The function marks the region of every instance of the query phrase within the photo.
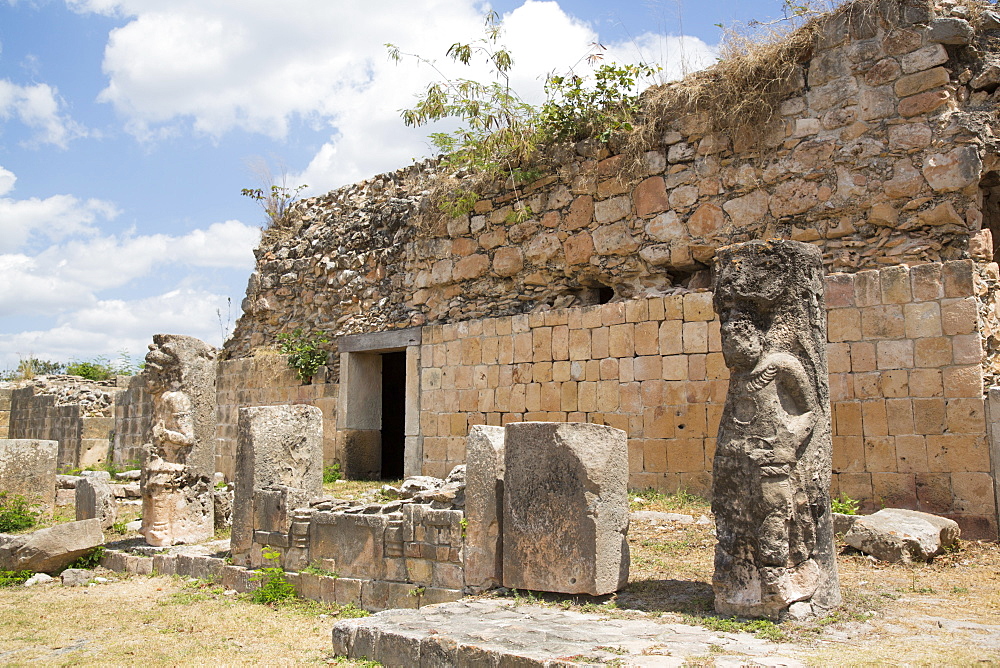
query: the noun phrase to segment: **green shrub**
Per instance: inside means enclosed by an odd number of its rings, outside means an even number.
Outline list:
[[[342,479],[342,475],[339,463],[334,463],[323,468],[323,483],[333,483]]]
[[[842,493],[837,497],[832,499],[831,502],[832,512],[849,515],[857,515],[861,503],[859,501],[850,497],[843,493]]]
[[[32,509],[31,505],[22,495],[11,495],[6,492],[0,492],[0,533],[6,533],[20,531],[35,526],[38,520],[38,513]]]
[[[285,577],[283,569],[279,566],[280,554],[269,548],[264,548],[263,555],[266,560],[271,561],[274,565],[262,568],[252,579],[262,583],[261,587],[253,591],[250,596],[252,602],[264,604],[274,604],[286,602],[298,597],[294,587]]]
[[[5,587],[12,587],[20,585],[30,578],[34,574],[30,571],[25,570],[21,571],[10,571],[0,570],[0,588]]]
[[[319,347],[329,342],[325,335],[318,332],[307,336],[301,328],[296,328],[292,333],[282,333],[278,335],[278,344],[280,352],[289,356],[288,363],[291,368],[295,369],[298,377],[303,383],[308,383],[319,368],[327,363],[328,352]]]

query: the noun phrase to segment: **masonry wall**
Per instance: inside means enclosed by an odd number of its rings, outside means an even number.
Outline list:
[[[637,150],[634,137],[551,146],[536,166],[542,177],[517,187],[487,186],[468,214],[449,218],[427,192],[469,187],[432,160],[301,202],[291,223],[265,232],[236,330],[225,351],[240,357],[297,327],[339,335],[526,313],[545,305],[557,308],[598,303],[602,290],[628,300],[707,286],[715,249],[728,243],[770,237],[793,238],[820,246],[828,273],[963,259],[992,260],[991,230],[1000,227],[995,191],[983,185],[995,181],[997,128],[992,129],[999,79],[991,67],[1000,27],[989,22],[972,23],[921,0],[848,3],[810,29],[800,52],[783,55],[794,63],[769,123],[759,133],[722,127],[710,111],[669,106],[674,86],[696,87],[718,75],[709,70],[681,83],[652,88],[642,97],[649,131]]]
[[[11,393],[10,438],[19,439],[52,440],[59,442],[57,461],[59,470],[76,467],[82,434],[79,407],[74,405],[55,406],[55,396],[47,395],[35,396],[33,388],[28,387],[15,390]]]
[[[720,333],[709,290],[675,295],[424,328],[421,377],[424,474],[442,476],[465,458],[465,437],[471,424],[499,425],[522,420],[586,421],[619,427],[629,433],[630,486],[709,494],[716,437],[728,384],[728,371],[722,358]],[[982,348],[971,261],[959,261],[828,275],[829,360],[833,426],[833,494],[843,492],[862,501],[867,512],[885,506],[920,509],[958,519],[967,535],[996,536],[996,511],[983,396]]]
[[[130,466],[144,461],[147,454],[144,446],[152,442],[152,404],[151,397],[145,388],[145,375],[139,374],[128,378],[124,389],[116,395],[114,410],[114,435],[112,445],[112,457],[115,464],[121,466]]]
[[[319,407],[323,414],[324,462],[330,463],[336,460],[336,409],[338,384],[326,382],[326,369],[321,367],[310,384],[303,384],[288,365],[284,355],[268,354],[220,362],[217,383],[217,431],[216,470],[223,473],[227,480],[234,480],[237,430],[239,407],[294,404],[307,404]]]
[[[12,390],[8,389],[0,389],[0,438],[4,439],[8,438],[10,417],[11,398]]]

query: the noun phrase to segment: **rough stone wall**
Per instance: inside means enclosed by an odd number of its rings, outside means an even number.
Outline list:
[[[324,462],[331,463],[338,460],[336,449],[336,407],[338,384],[326,382],[327,373],[322,367],[309,385],[303,385],[288,365],[285,356],[272,354],[220,362],[217,383],[217,431],[216,470],[223,473],[227,480],[234,480],[239,407],[292,404],[306,404],[318,407],[323,412]]]
[[[710,115],[657,110],[676,118],[645,153],[640,175],[622,179],[623,155],[617,141],[608,146],[590,141],[551,149],[549,174],[517,190],[498,190],[480,199],[470,215],[451,219],[436,211],[424,192],[449,176],[431,162],[374,178],[301,203],[298,223],[264,237],[237,330],[226,349],[230,355],[243,356],[256,346],[272,343],[277,333],[299,326],[335,335],[528,312],[540,306],[596,303],[603,285],[621,298],[663,294],[708,284],[707,271],[717,246],[756,238],[785,237],[820,245],[828,272],[967,258],[990,259],[981,182],[996,166],[992,128],[996,80],[987,64],[997,49],[998,26],[986,20],[977,34],[966,21],[921,1],[884,0],[867,11],[839,12],[818,28],[811,53],[794,77],[761,144],[714,129]]]
[[[440,477],[465,459],[466,435],[471,424],[499,425],[519,421],[577,421],[611,425],[629,433],[630,487],[709,494],[711,485],[711,464],[728,382],[711,292],[706,291],[428,327],[424,328],[421,358],[423,473]],[[982,349],[973,280],[974,263],[967,260],[826,276],[831,400],[833,411],[833,495],[843,492],[862,501],[869,512],[882,505],[918,509],[953,517],[972,535],[996,535],[996,521],[982,387]]]
[[[151,398],[145,387],[145,376],[140,374],[127,378],[125,389],[117,395],[114,407],[114,437],[112,447],[112,457],[115,464],[120,466],[131,465],[136,462],[142,463],[147,455],[145,445],[152,442],[152,403]]]

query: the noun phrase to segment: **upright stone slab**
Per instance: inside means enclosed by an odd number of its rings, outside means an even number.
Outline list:
[[[249,565],[255,525],[261,512],[273,505],[265,502],[279,492],[286,498],[294,497],[298,501],[306,503],[322,495],[323,444],[322,439],[322,413],[319,408],[305,405],[284,405],[241,408],[239,412],[231,546],[234,563],[238,565]],[[288,521],[282,523],[287,532],[292,508],[287,508]]]
[[[56,492],[56,475],[58,452],[58,442],[53,440],[15,439],[0,439],[0,492],[21,496],[33,503],[39,503],[48,513],[54,508]]]
[[[109,529],[117,520],[117,505],[112,487],[108,480],[96,477],[81,477],[77,482],[75,489],[75,499],[76,521],[98,518],[102,529]]]
[[[214,535],[213,476],[215,467],[216,383],[217,349],[193,337],[159,334],[154,336],[146,361],[146,385],[153,401],[152,442],[142,472],[141,481],[143,506],[142,531],[148,544],[158,546],[198,542]]]
[[[608,426],[582,423],[526,422],[507,424],[505,436],[502,544],[503,554],[503,583],[505,587],[573,594],[603,595],[616,591],[628,583],[629,553],[626,537],[628,525],[628,477],[627,436],[625,432]]]
[[[465,516],[467,520],[465,547],[465,585],[477,589],[487,589],[502,584],[502,536],[504,461],[504,428],[498,426],[476,425],[471,427],[466,442],[466,487]]]
[[[822,256],[818,248],[799,242],[774,240],[737,244],[717,250],[715,308],[721,320],[723,354],[731,375],[713,463],[713,504],[718,536],[713,583],[716,611],[722,614],[779,619],[786,617],[805,618],[840,604],[829,493],[831,474],[831,442]]]

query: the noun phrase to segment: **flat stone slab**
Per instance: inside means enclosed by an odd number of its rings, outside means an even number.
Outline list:
[[[688,658],[712,656],[716,666],[805,666],[800,660],[778,653],[784,646],[744,633],[722,633],[684,624],[662,623],[647,619],[618,619],[543,606],[518,604],[507,600],[468,600],[403,610],[390,610],[365,618],[338,621],[332,634],[334,652],[352,658],[366,657],[387,666],[571,666],[575,665],[682,666]]]

